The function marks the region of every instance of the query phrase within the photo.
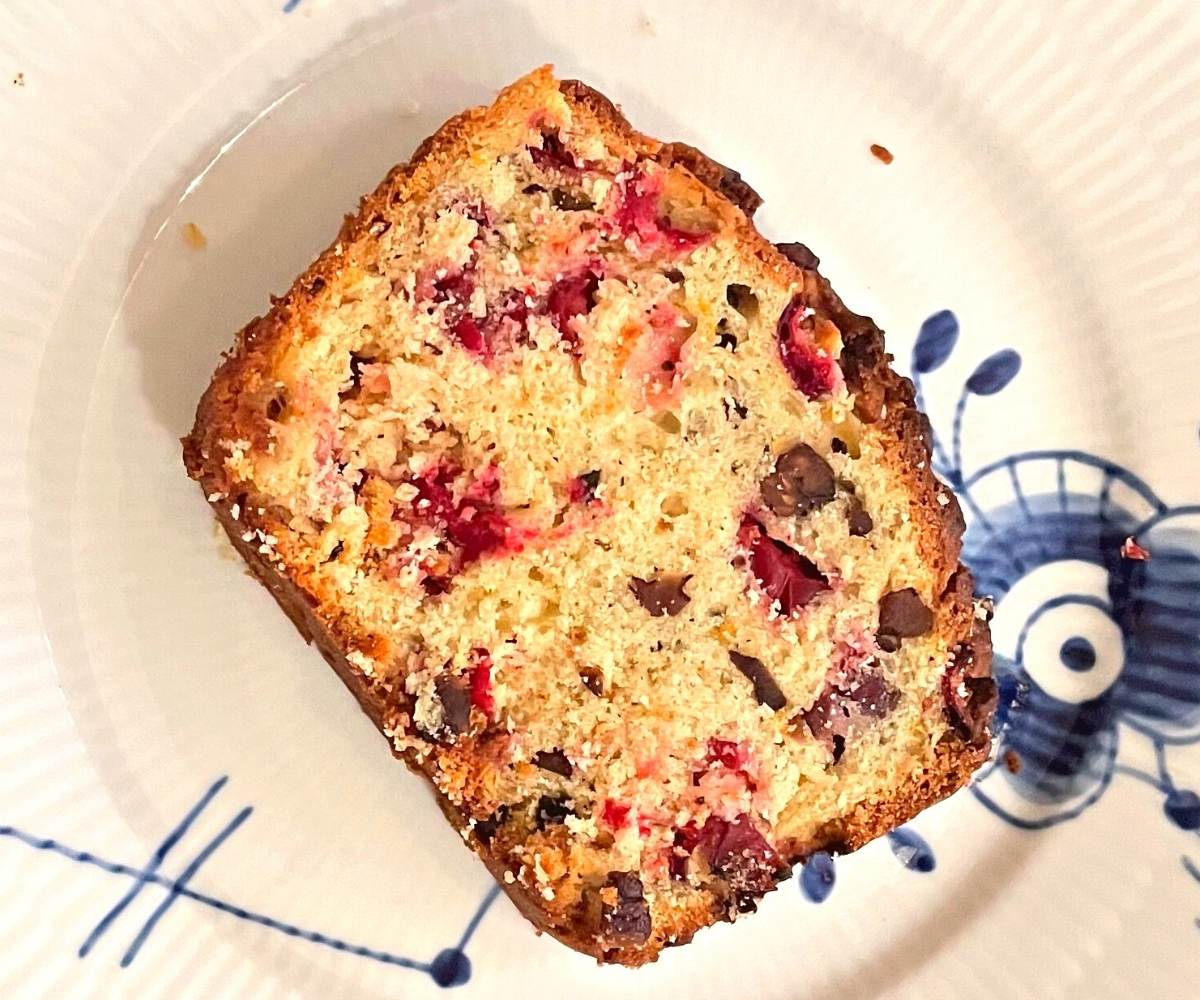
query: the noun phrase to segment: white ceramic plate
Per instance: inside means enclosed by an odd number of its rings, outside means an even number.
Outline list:
[[[483,2],[381,4],[372,0],[151,0],[118,4],[8,0],[0,13],[0,994],[16,997],[436,996],[513,997],[1195,997],[1200,974],[1200,440],[1200,20],[1195,3],[767,3]],[[177,444],[221,348],[332,236],[344,211],[447,116],[547,60],[609,93],[649,133],[688,140],[738,167],[768,199],[759,219],[770,236],[808,242],[847,301],[884,325],[901,366],[920,375],[946,475],[961,487],[971,520],[966,554],[999,602],[995,633],[1009,711],[999,761],[975,786],[851,859],[816,861],[766,901],[757,917],[712,930],[643,971],[603,969],[530,931],[462,846],[327,669],[218,539],[201,496],[183,474]],[[1121,557],[1129,535],[1152,553],[1148,563]],[[886,167],[867,152],[873,142],[896,154]],[[203,249],[184,238],[190,222],[207,238]]]

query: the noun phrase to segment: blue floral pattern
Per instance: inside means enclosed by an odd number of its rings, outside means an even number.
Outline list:
[[[969,514],[963,556],[975,575],[978,591],[993,597],[1001,615],[1011,594],[1021,620],[1009,623],[1017,635],[1011,655],[996,654],[995,667],[1001,691],[996,759],[972,789],[978,800],[1007,821],[1023,828],[1042,828],[1071,819],[1100,799],[1116,773],[1129,773],[1162,791],[1167,818],[1185,830],[1200,829],[1200,809],[1195,793],[1175,787],[1168,764],[1167,747],[1200,741],[1200,531],[1200,504],[1171,508],[1133,473],[1112,462],[1078,451],[1033,451],[1012,455],[967,474],[962,459],[962,429],[969,398],[1001,391],[1020,373],[1020,355],[1006,348],[983,360],[968,378],[956,405],[949,450],[938,439],[934,450],[935,470],[952,485]],[[952,313],[942,311],[923,323],[911,359],[916,385],[948,359],[957,341],[958,325]],[[1118,762],[1120,726],[1150,741],[1159,763],[1154,775]]]

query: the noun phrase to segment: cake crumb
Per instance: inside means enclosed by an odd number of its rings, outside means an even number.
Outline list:
[[[182,228],[182,233],[185,243],[191,248],[197,250],[205,249],[207,245],[207,238],[200,228],[193,222],[186,222]]]
[[[1142,546],[1131,536],[1126,538],[1121,548],[1120,554],[1123,559],[1138,561],[1148,561],[1150,558],[1150,552]]]
[[[1022,766],[1022,762],[1018,754],[1014,751],[1010,749],[1004,753],[1004,764],[1009,773],[1016,775],[1020,772]]]
[[[869,148],[873,156],[885,165],[891,164],[894,159],[893,154],[885,147],[879,144],[872,143]]]
[[[24,73],[19,71],[15,75],[12,81],[13,85],[22,88],[25,86],[25,77]]]

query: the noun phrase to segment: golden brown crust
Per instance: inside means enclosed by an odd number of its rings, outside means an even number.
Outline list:
[[[231,481],[218,456],[218,440],[244,439],[254,444],[263,441],[263,400],[272,393],[271,364],[309,325],[317,296],[342,282],[359,261],[350,248],[378,237],[388,203],[418,196],[430,183],[438,161],[459,156],[482,112],[477,109],[456,116],[422,144],[408,163],[398,166],[344,223],[338,237],[264,317],[253,320],[239,333],[237,343],[200,401],[193,431],[183,442],[185,466],[202,486],[232,542],[306,639],[314,642],[378,728],[388,734],[402,701],[385,680],[368,678],[347,659],[346,649],[364,649],[371,640],[323,613],[304,588],[262,554],[247,532],[269,531],[280,524],[269,509],[259,509],[248,484]],[[987,630],[976,619],[970,575],[959,562],[963,520],[956,501],[931,472],[928,422],[915,407],[911,383],[891,370],[882,332],[871,320],[850,312],[814,268],[799,267],[742,221],[738,240],[771,271],[802,287],[814,309],[834,323],[842,335],[841,367],[856,398],[856,415],[895,442],[893,471],[907,481],[924,556],[937,581],[939,630],[955,645],[968,646],[978,671],[991,662]],[[547,902],[519,882],[506,881],[507,867],[473,831],[473,822],[433,785],[430,765],[411,752],[395,752],[409,767],[429,780],[440,807],[456,830],[460,830],[519,909],[538,929],[599,960],[635,965],[653,960],[662,946],[686,943],[701,928],[729,915],[729,908],[706,896],[643,944],[612,947],[573,914]],[[989,752],[987,742],[971,744],[951,731],[935,751],[923,775],[888,800],[862,803],[807,842],[777,845],[787,864],[796,864],[817,850],[852,850],[878,837],[964,785]],[[760,200],[739,175],[684,144],[664,144],[635,131],[606,97],[576,81],[563,81],[559,91],[620,140],[663,165],[680,168],[750,217]]]

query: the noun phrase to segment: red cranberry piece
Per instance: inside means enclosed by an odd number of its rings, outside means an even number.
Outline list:
[[[819,351],[812,341],[810,333],[801,326],[805,304],[802,296],[797,295],[785,308],[779,320],[777,331],[781,359],[796,388],[811,400],[831,393],[838,383],[840,371],[834,358]]]
[[[535,146],[527,147],[535,164],[543,169],[555,169],[568,173],[578,172],[583,165],[577,162],[574,155],[561,140],[557,132],[543,133],[541,149]]]
[[[565,340],[575,344],[578,335],[571,328],[570,321],[577,316],[588,314],[594,305],[599,278],[589,270],[561,278],[552,286],[547,299],[547,309],[555,327]]]
[[[743,753],[739,744],[733,741],[715,738],[710,738],[707,744],[707,761],[716,762],[732,770],[739,770],[745,762]]]
[[[791,615],[806,606],[819,593],[830,588],[828,580],[811,561],[785,544],[769,536],[761,524],[752,518],[746,518],[739,533],[740,541],[750,550],[750,566],[753,577],[772,601],[777,603],[782,614]]]
[[[605,801],[601,813],[601,821],[612,829],[622,829],[626,824],[631,808],[629,804],[619,803],[611,799]]]
[[[508,526],[507,518],[500,512],[494,510],[476,511],[474,516],[468,520],[458,516],[448,524],[448,531],[452,540],[462,548],[462,555],[464,562],[474,562],[490,551],[501,547],[507,542]]]
[[[713,871],[724,876],[733,891],[760,894],[773,887],[785,866],[780,857],[747,815],[743,813],[731,822],[714,816],[706,820],[696,848],[705,854]]]
[[[831,752],[834,764],[839,761],[844,751],[847,738],[856,730],[864,729],[893,710],[899,702],[899,693],[875,673],[858,672],[836,683],[829,683],[812,707],[802,714],[811,734]]]
[[[474,291],[474,278],[472,272],[466,268],[449,273],[442,277],[435,279],[433,283],[433,302],[452,302],[464,305],[468,303]]]
[[[600,470],[592,470],[573,479],[568,488],[568,499],[573,503],[590,503],[595,500],[598,487],[600,482],[601,474]]]
[[[474,662],[470,674],[470,691],[472,704],[483,712],[489,719],[493,717],[495,705],[492,689],[492,660],[487,651],[482,649],[475,649],[473,653]]]
[[[668,219],[660,214],[660,182],[639,174],[625,185],[624,196],[615,216],[618,227],[624,236],[635,236],[644,244],[654,246],[661,242],[679,252],[691,251],[709,240],[711,233],[686,231],[672,225]]]
[[[473,317],[465,316],[456,321],[450,330],[454,340],[467,351],[481,356],[487,353],[487,345],[482,331]]]

